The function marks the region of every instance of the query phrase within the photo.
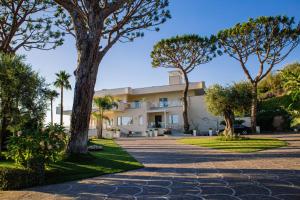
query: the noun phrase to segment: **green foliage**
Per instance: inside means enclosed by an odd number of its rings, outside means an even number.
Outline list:
[[[220,31],[217,36],[218,37],[219,45],[223,47],[224,52],[242,63],[242,67],[250,81],[260,81],[271,69],[274,65],[279,63],[286,58],[287,55],[299,44],[300,38],[300,27],[295,22],[294,18],[289,18],[285,16],[281,16],[269,17],[264,16],[254,19],[250,18],[248,22],[240,23],[236,24],[234,27]],[[253,55],[257,57],[257,61],[262,65],[256,77],[257,79],[251,77],[251,76],[245,65],[249,60],[248,58]],[[264,72],[263,70],[264,65],[269,65],[270,67]]]
[[[57,29],[53,27],[57,18],[54,17],[55,5],[52,0],[25,0],[27,1],[0,0],[0,20],[1,24],[0,29],[1,34],[0,47],[0,52],[7,52],[14,53],[21,48],[24,48],[25,50],[29,50],[33,48],[38,49],[51,49],[56,47],[62,45],[64,33]]]
[[[281,70],[266,77],[258,86],[260,93],[259,95],[262,100],[259,104],[258,123],[262,126],[262,130],[266,130],[270,131],[274,130],[272,123],[275,116],[282,116],[285,122],[282,127],[287,130],[292,126],[297,126],[298,124],[297,120],[298,120],[300,109],[300,100],[297,94],[299,93],[300,63],[294,63],[286,66]]]
[[[273,97],[276,97],[284,95],[289,95],[293,94],[293,91],[297,94],[295,91],[299,88],[299,84],[297,87],[297,83],[298,77],[296,76],[300,76],[300,64],[296,62],[296,63],[289,64],[287,65],[282,69],[276,72],[271,73],[258,84],[259,99],[265,99]],[[290,104],[292,103],[291,101]]]
[[[206,90],[206,94],[205,98],[208,108],[208,109],[213,115],[220,116],[218,115],[224,116],[224,111],[228,110],[229,109],[231,110],[237,115],[243,116],[249,113],[249,110],[251,102],[251,85],[248,84],[250,83],[245,82],[241,82],[239,83],[235,83],[235,84],[231,86],[223,87],[221,85],[217,85],[217,84],[210,87]]]
[[[285,130],[289,130],[291,121],[291,117],[289,113],[284,109],[279,107],[273,107],[273,109],[265,110],[260,110],[257,115],[257,122],[258,126],[260,126],[262,131],[275,131],[275,127],[273,125],[273,121],[275,116],[279,116],[283,117],[284,122],[282,127],[284,131]],[[270,107],[269,105],[268,107]]]
[[[7,168],[0,168],[0,190],[13,190],[26,188],[34,186],[43,184],[44,182],[44,177],[39,177],[41,176],[37,173],[31,170],[27,169]]]
[[[94,104],[97,108],[97,111],[92,112],[92,116],[96,119],[100,121],[98,122],[97,123],[97,136],[99,139],[102,138],[102,129],[103,119],[109,120],[109,118],[103,114],[105,113],[103,112],[110,110],[115,107],[118,107],[118,103],[116,102],[112,96],[106,95],[108,96],[100,97],[95,97],[94,100]]]
[[[300,100],[300,66],[298,63],[297,68],[295,66],[295,70],[287,70],[289,69],[282,70],[283,85],[287,92],[287,94],[291,96],[291,100],[292,100],[289,106],[290,109],[297,110],[300,114],[300,108],[299,104]]]
[[[252,107],[256,109],[257,103],[257,84],[269,74],[275,65],[281,62],[299,45],[300,39],[300,28],[299,24],[295,22],[294,18],[289,18],[285,16],[278,16],[272,17],[262,16],[255,19],[251,18],[246,22],[237,24],[231,28],[220,31],[217,35],[219,46],[222,47],[224,52],[239,62],[248,80],[252,85]],[[257,110],[253,109],[251,113],[251,125],[253,130],[255,130],[256,124],[256,116]],[[254,75],[250,73],[250,67],[252,67],[257,65],[257,73]]]
[[[103,146],[103,150],[96,152],[91,152],[87,154],[81,154],[71,155],[68,157],[55,163],[51,162],[47,167],[45,174],[45,184],[50,184],[59,183],[93,177],[98,176],[105,174],[116,173],[142,168],[144,166],[137,161],[129,154],[124,150],[115,142],[113,140],[103,139],[94,139],[89,142],[89,145],[99,145]],[[38,174],[31,170],[23,169],[18,170],[14,163],[5,162],[0,160],[0,191],[1,189],[1,185],[4,185],[3,189],[19,189],[33,186],[38,184],[27,185],[27,183],[38,183],[35,181]],[[9,175],[4,175],[9,178],[1,179],[1,170],[5,170],[10,167]],[[19,175],[19,170],[21,174],[22,173],[30,172],[31,176],[27,176]],[[2,183],[1,180],[5,180]]]
[[[56,75],[56,79],[54,83],[54,87],[55,86],[59,88],[71,89],[71,85],[69,81],[69,78],[72,76],[66,72],[67,71],[63,71],[65,70],[61,71],[60,72],[55,74]]]
[[[98,119],[103,118],[103,112],[106,111],[110,110],[115,107],[118,107],[118,103],[116,102],[112,96],[106,95],[108,96],[100,97],[95,97],[94,100],[94,104],[98,109],[99,110],[92,113],[95,118]]]
[[[45,93],[46,97],[51,101],[52,101],[59,96],[59,93],[55,90],[46,90]]]
[[[44,79],[31,69],[31,67],[23,62],[24,57],[16,55],[0,54],[0,119],[1,123],[0,138],[0,145],[10,132],[15,133],[20,130],[29,128],[36,129],[42,127],[44,119],[46,115],[47,105],[47,98],[44,91],[48,88]]]
[[[42,165],[42,169],[45,163],[55,162],[61,159],[63,155],[67,142],[65,130],[62,126],[56,124],[54,125],[48,125],[42,130],[26,130],[15,135],[9,138],[8,151],[7,157],[12,159],[18,164],[26,168],[34,169],[35,165]]]
[[[276,96],[283,95],[285,92],[283,87],[282,76],[279,74],[281,73],[269,73],[258,85],[258,98],[261,99],[265,99],[270,98]]]
[[[178,36],[167,39],[164,39],[160,41],[155,45],[151,54],[152,62],[152,66],[155,67],[176,68],[184,71],[187,73],[191,72],[198,65],[207,63],[215,57],[217,53],[217,49],[215,44],[216,40],[215,37],[208,38],[206,37],[201,37],[197,35],[185,35],[181,36]]]
[[[234,137],[234,128],[233,126],[236,114],[242,116],[248,113],[250,107],[252,95],[251,90],[251,85],[246,82],[235,83],[235,84],[231,86],[223,87],[217,84],[210,87],[206,90],[206,94],[205,99],[208,110],[214,115],[219,116],[219,115],[224,116],[226,126],[224,132],[223,130],[223,135],[229,138]]]
[[[235,119],[233,123],[235,125],[240,125],[244,123],[246,121],[244,120],[239,120]],[[223,119],[220,123],[220,125],[224,125],[225,127],[226,124],[224,120]]]

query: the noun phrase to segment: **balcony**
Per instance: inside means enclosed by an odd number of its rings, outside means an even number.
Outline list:
[[[182,106],[182,102],[177,100],[178,101],[170,101],[162,103],[163,102],[148,102],[148,107],[150,110],[153,109],[165,108],[172,107],[177,107]]]
[[[112,110],[115,111],[125,111],[127,109],[138,109],[142,108],[143,104],[142,102],[118,102],[118,107],[113,108]]]

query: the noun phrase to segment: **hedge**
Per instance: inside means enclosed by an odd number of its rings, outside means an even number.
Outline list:
[[[44,175],[42,175],[38,173],[31,170],[26,169],[6,168],[0,168],[0,190],[12,190],[26,188],[34,186],[43,184],[44,182]]]

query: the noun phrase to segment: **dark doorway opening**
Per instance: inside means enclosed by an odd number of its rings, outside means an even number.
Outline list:
[[[162,116],[160,115],[155,115],[155,128],[161,128],[162,118]]]

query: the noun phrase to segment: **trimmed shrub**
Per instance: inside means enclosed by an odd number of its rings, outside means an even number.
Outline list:
[[[257,125],[260,126],[262,131],[276,131],[276,128],[273,123],[276,116],[280,116],[282,117],[284,121],[282,125],[281,126],[282,130],[288,130],[290,129],[291,117],[288,112],[283,109],[279,108],[272,110],[266,110],[258,112],[257,119]]]
[[[44,184],[44,175],[42,175],[38,173],[28,169],[5,168],[4,168],[0,168],[0,190],[12,190],[26,188],[38,185]]]

